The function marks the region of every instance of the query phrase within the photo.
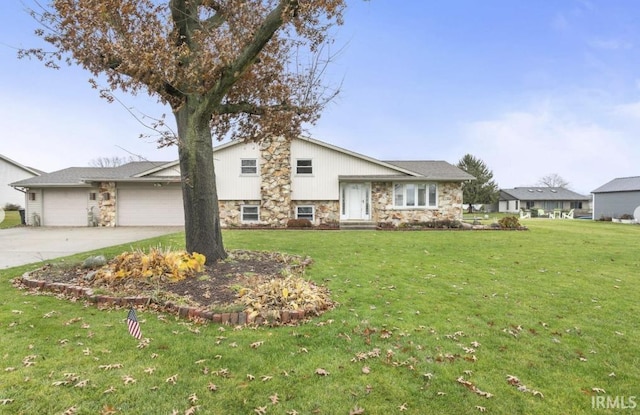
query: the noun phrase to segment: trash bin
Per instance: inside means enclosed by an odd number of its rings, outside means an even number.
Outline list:
[[[25,213],[25,209],[18,209],[19,213],[21,222],[22,225],[26,225]]]

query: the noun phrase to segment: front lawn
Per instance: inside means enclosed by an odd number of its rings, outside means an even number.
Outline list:
[[[185,413],[238,414],[461,414],[486,412],[490,414],[613,413],[634,405],[640,392],[640,334],[637,321],[640,304],[640,257],[637,251],[640,226],[584,221],[526,220],[529,231],[224,231],[226,248],[280,251],[314,258],[306,276],[329,287],[339,307],[301,326],[242,328],[195,323],[151,311],[138,311],[144,340],[140,343],[127,333],[125,309],[99,310],[93,306],[61,300],[50,295],[30,296],[11,287],[10,280],[30,268],[22,267],[0,271],[0,343],[1,355],[0,413],[156,414]],[[184,246],[182,235],[149,240],[135,246]],[[109,257],[132,247],[128,245],[99,251]]]
[[[5,211],[5,216],[4,220],[0,222],[0,229],[8,228],[17,226],[21,224],[21,221],[20,216],[18,211]]]

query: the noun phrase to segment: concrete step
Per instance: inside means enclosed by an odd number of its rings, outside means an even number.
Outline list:
[[[340,221],[340,229],[345,230],[375,230],[377,227],[376,223],[371,221]]]

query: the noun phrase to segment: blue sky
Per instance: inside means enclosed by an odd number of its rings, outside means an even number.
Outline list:
[[[533,185],[543,176],[555,173],[567,180],[573,190],[585,194],[616,177],[640,175],[640,140],[636,139],[640,126],[640,2],[629,0],[485,0],[417,1],[377,0],[350,0],[344,25],[336,30],[336,47],[345,47],[328,73],[327,81],[334,84],[342,82],[341,95],[327,108],[319,122],[307,130],[315,138],[383,160],[445,160],[455,165],[467,152],[484,161],[493,172],[495,181],[503,188]],[[77,68],[64,67],[58,71],[46,69],[39,62],[16,59],[15,47],[29,47],[40,43],[33,33],[35,25],[18,1],[0,2],[0,77],[3,86],[0,98],[0,130],[4,131],[0,153],[22,163],[48,171],[74,166],[84,166],[95,157],[136,154],[155,161],[177,159],[177,149],[157,150],[153,141],[138,138],[146,129],[131,116],[125,107],[153,116],[171,112],[145,96],[117,95],[124,105],[106,103],[87,83],[88,74]]]

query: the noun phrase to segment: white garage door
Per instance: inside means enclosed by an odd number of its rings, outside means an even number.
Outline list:
[[[43,191],[43,211],[42,226],[87,226],[87,210],[89,194],[89,189],[47,189]]]
[[[117,192],[117,202],[118,216],[117,225],[122,226],[180,226],[184,225],[184,214],[181,189],[179,184],[165,185],[161,187],[155,187],[151,184],[127,187],[120,185]]]

